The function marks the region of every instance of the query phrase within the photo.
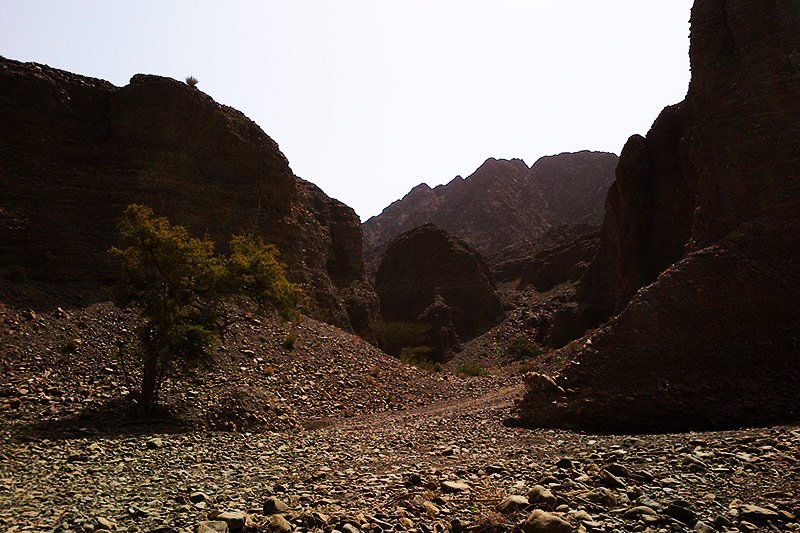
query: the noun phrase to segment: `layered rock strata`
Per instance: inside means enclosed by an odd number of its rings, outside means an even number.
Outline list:
[[[33,281],[91,287],[107,284],[113,276],[114,265],[106,250],[116,242],[116,221],[127,204],[142,203],[198,234],[207,235],[223,247],[233,233],[252,233],[278,245],[292,279],[302,284],[311,297],[310,314],[371,338],[378,311],[377,300],[364,275],[360,222],[351,208],[329,198],[315,186],[296,178],[276,143],[241,112],[217,103],[201,91],[169,78],[136,74],[125,87],[36,64],[0,59],[0,122],[4,127],[0,142],[0,265],[24,270]]]

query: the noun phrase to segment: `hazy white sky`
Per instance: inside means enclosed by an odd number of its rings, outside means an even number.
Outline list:
[[[684,99],[689,80],[688,41],[691,0],[389,0],[149,1],[65,1],[1,0],[0,55],[23,61],[34,61],[123,85],[136,73],[154,73],[182,80],[190,74],[199,79],[199,88],[218,101],[243,111],[277,141],[296,173],[354,208],[364,221],[422,181],[432,186],[472,172],[488,157],[522,157],[529,165],[542,155],[585,149],[619,152],[630,134],[645,133],[662,108]]]

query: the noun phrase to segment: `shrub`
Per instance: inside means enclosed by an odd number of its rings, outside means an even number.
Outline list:
[[[28,277],[26,269],[20,265],[17,264],[8,266],[4,271],[3,274],[4,281],[5,280],[12,283],[22,283],[26,281]]]
[[[144,416],[151,412],[157,400],[160,387],[165,377],[179,368],[195,366],[210,362],[228,323],[226,305],[233,296],[246,295],[254,299],[262,311],[267,307],[274,308],[285,318],[296,318],[304,296],[300,288],[287,281],[283,264],[278,261],[275,247],[247,237],[234,237],[230,243],[230,255],[224,256],[216,255],[212,240],[193,238],[185,228],[171,225],[167,219],[156,217],[148,207],[132,204],[125,211],[119,225],[122,248],[112,248],[110,252],[120,260],[120,271],[112,291],[114,301],[120,308],[135,308],[142,320],[137,334],[142,367],[142,379],[139,394],[139,413]]]
[[[62,346],[62,351],[66,353],[71,353],[76,352],[80,344],[80,340],[75,338],[68,338],[64,343],[63,348]]]
[[[186,84],[193,88],[197,88],[196,87],[199,82],[196,78],[192,76],[189,76],[185,78],[185,80]]]
[[[413,322],[403,321],[386,321],[378,325],[380,336],[383,340],[382,348],[386,353],[395,357],[399,357],[404,348],[424,346],[429,328],[425,325]]]
[[[424,346],[404,347],[400,355],[400,360],[407,364],[414,366],[422,370],[432,372],[430,371],[439,372],[443,369],[440,363],[433,361],[428,357],[432,350],[430,347]]]
[[[470,360],[463,362],[458,368],[456,373],[466,376],[474,377],[487,375],[488,373],[481,362],[477,360]]]
[[[512,340],[506,349],[508,354],[517,359],[521,359],[532,358],[542,354],[542,350],[538,346],[525,338],[520,336]]]
[[[290,334],[284,339],[284,340],[282,344],[283,348],[290,351],[294,349],[297,339],[296,335]]]

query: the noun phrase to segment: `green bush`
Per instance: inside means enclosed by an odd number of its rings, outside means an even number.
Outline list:
[[[79,339],[73,338],[67,338],[61,350],[66,353],[71,353],[76,352],[80,344]]]
[[[229,323],[227,302],[234,296],[247,296],[256,301],[261,309],[272,308],[288,319],[299,317],[298,309],[305,297],[301,289],[286,279],[284,265],[278,261],[276,247],[248,237],[234,237],[230,242],[230,254],[226,256],[216,254],[212,240],[192,237],[184,227],[172,225],[166,218],[155,217],[151,209],[140,205],[130,205],[119,222],[121,247],[112,248],[111,252],[119,261],[120,271],[112,291],[114,303],[122,308],[131,308],[137,311],[141,319],[138,335],[142,375],[139,397],[139,412],[143,415],[151,414],[164,378],[179,369],[211,362],[216,352],[216,348]]]
[[[520,336],[511,341],[506,349],[506,352],[513,357],[517,359],[521,359],[532,358],[542,354],[542,350],[535,344],[525,338]]]
[[[429,371],[440,372],[443,366],[439,363],[431,360],[429,356],[432,350],[429,346],[416,346],[403,348],[400,355],[400,360],[407,364],[414,366],[422,370]]]
[[[382,348],[386,353],[395,357],[400,357],[404,348],[422,347],[425,343],[429,327],[418,323],[406,321],[386,321],[378,325],[379,332],[380,336],[383,340]]]
[[[283,348],[290,351],[293,350],[296,344],[297,338],[294,334],[289,334],[284,340],[282,344]]]
[[[465,362],[458,366],[457,372],[458,374],[466,376],[474,377],[487,375],[488,373],[481,362],[476,360],[470,360]]]

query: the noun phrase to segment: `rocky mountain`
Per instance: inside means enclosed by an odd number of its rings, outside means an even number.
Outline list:
[[[574,360],[554,383],[535,379],[521,407],[522,418],[530,424],[658,429],[765,423],[797,416],[800,375],[800,315],[795,308],[800,297],[800,84],[797,49],[800,45],[800,11],[792,0],[761,3],[726,0],[697,0],[692,11],[690,52],[692,79],[685,102],[665,108],[645,137],[631,136],[621,155],[616,180],[609,191],[599,249],[583,279],[577,313],[570,318],[574,336],[610,317],[615,317],[584,341],[572,346]]]
[[[390,244],[376,275],[375,287],[380,299],[382,314],[385,320],[420,323],[433,330],[434,342],[428,343],[440,348],[436,354],[439,359],[460,340],[466,340],[494,325],[502,318],[503,313],[492,276],[482,257],[468,245],[432,224],[425,224],[395,238]]]
[[[41,65],[0,58],[0,121],[3,125],[0,149],[0,266],[27,274],[32,280],[92,288],[108,283],[115,269],[106,251],[115,242],[116,222],[126,205],[140,202],[178,223],[223,245],[233,233],[253,233],[278,246],[294,281],[301,283],[311,297],[310,315],[371,338],[378,311],[377,300],[364,275],[360,222],[353,210],[295,176],[277,144],[241,112],[218,103],[199,90],[169,78],[136,74],[125,88]]]
[[[466,179],[457,177],[447,184],[431,188],[425,184],[418,185],[403,198],[390,205],[381,214],[364,222],[364,249],[368,270],[375,270],[390,240],[397,235],[425,223],[433,223],[462,239],[491,261],[511,248],[536,247],[548,230],[563,225],[584,224],[597,225],[601,222],[603,201],[613,178],[618,159],[614,154],[584,151],[540,158],[530,169],[521,159],[506,160],[490,158]]]

